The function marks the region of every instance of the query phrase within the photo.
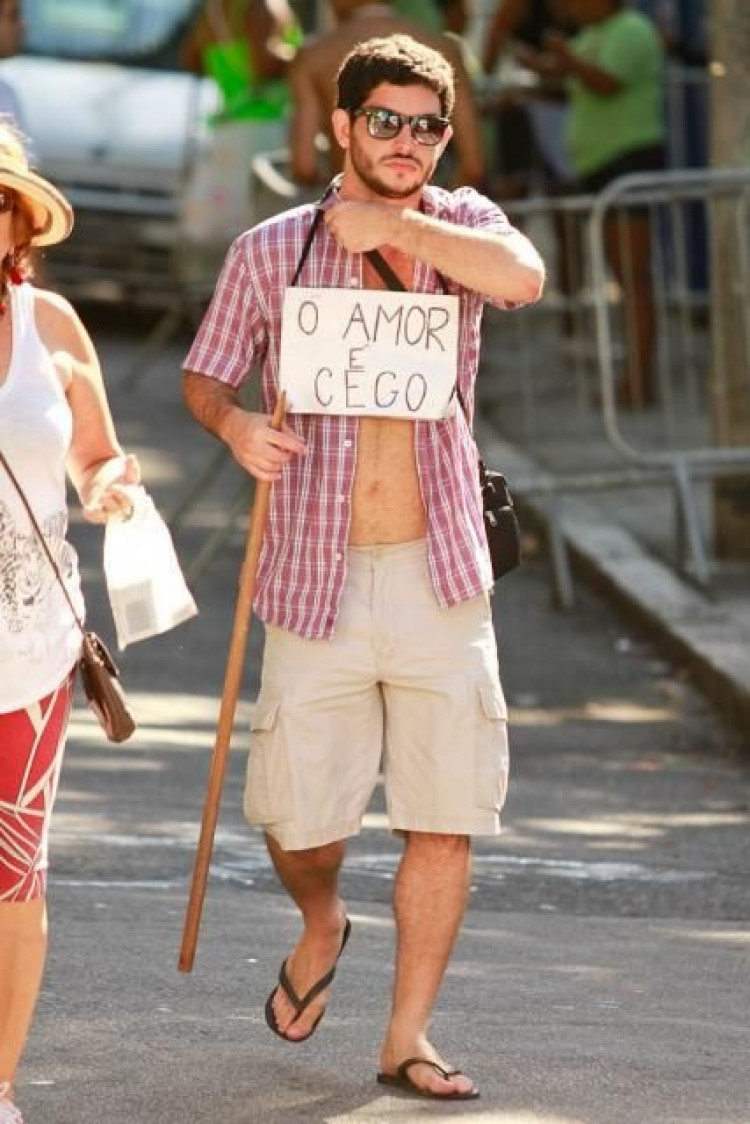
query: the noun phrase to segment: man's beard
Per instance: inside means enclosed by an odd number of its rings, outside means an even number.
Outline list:
[[[389,199],[398,199],[407,198],[420,190],[431,177],[434,170],[434,163],[425,169],[417,160],[413,161],[416,180],[401,187],[391,185],[383,180],[378,173],[374,161],[366,157],[353,138],[349,151],[353,168],[365,186],[379,196]]]

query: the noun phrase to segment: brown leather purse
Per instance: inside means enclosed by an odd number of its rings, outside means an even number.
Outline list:
[[[96,633],[85,629],[72,601],[58,568],[26,497],[4,455],[0,450],[0,461],[23,503],[32,525],[82,636],[82,646],[79,664],[83,689],[88,703],[110,741],[117,743],[127,740],[137,728],[120,681],[119,671],[106,646]]]

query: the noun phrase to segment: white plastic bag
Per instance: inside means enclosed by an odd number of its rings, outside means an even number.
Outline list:
[[[123,649],[129,644],[164,632],[195,615],[197,608],[183,576],[166,523],[158,513],[151,498],[141,486],[127,488],[134,505],[132,515],[125,520],[109,519],[105,527],[103,564],[106,584],[116,628],[119,647]]]

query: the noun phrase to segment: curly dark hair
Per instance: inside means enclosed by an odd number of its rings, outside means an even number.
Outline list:
[[[454,74],[451,65],[439,52],[404,34],[396,34],[391,36],[371,39],[356,45],[345,58],[337,74],[337,107],[351,113],[362,106],[373,89],[384,83],[399,86],[422,85],[436,93],[440,99],[441,115],[449,117],[453,109],[455,97]]]

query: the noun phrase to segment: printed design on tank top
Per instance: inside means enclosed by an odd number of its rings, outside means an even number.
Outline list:
[[[46,623],[49,593],[56,580],[47,558],[34,532],[24,533],[19,530],[7,506],[0,500],[0,616],[5,622],[9,633],[17,637]],[[71,579],[74,571],[72,548],[65,542],[66,516],[63,511],[39,522],[45,539],[64,579]]]

